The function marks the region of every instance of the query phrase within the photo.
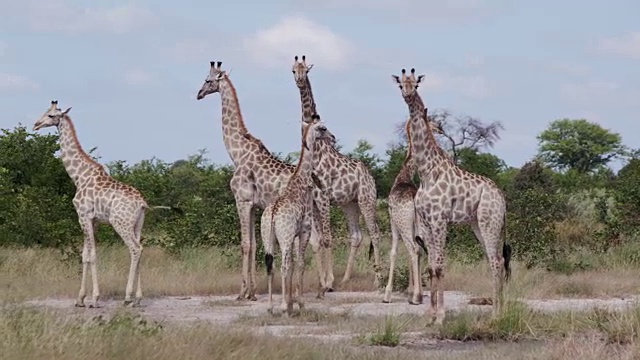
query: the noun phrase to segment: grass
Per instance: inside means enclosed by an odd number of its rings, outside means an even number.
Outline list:
[[[356,316],[347,309],[333,313],[306,308],[297,317],[245,316],[231,325],[215,325],[205,322],[156,323],[134,312],[118,311],[113,317],[88,319],[66,313],[65,317],[52,310],[36,310],[20,304],[23,300],[41,298],[76,298],[80,279],[80,264],[61,261],[60,254],[54,250],[0,248],[0,347],[7,359],[78,359],[82,358],[107,359],[125,357],[132,359],[250,358],[373,359],[395,359],[430,356],[445,359],[509,359],[515,356],[524,359],[598,359],[604,357],[627,359],[640,358],[640,308],[622,312],[611,312],[600,310],[546,314],[533,311],[518,302],[510,301],[500,318],[493,319],[486,313],[466,311],[448,315],[443,328],[425,327],[425,317],[405,315],[390,317]],[[230,260],[229,253],[210,248],[185,251],[177,255],[170,255],[158,248],[146,247],[142,260],[144,297],[212,295],[235,295],[239,288],[240,276],[236,258]],[[636,294],[640,286],[634,259],[624,252],[608,259],[590,258],[592,264],[606,264],[567,274],[558,274],[536,269],[527,270],[514,261],[513,277],[506,291],[510,298],[606,297]],[[102,298],[123,297],[129,261],[125,246],[101,246],[98,250],[100,284]],[[491,296],[491,280],[486,262],[466,266],[453,260],[446,268],[445,286],[447,290],[467,291],[476,296]],[[344,268],[345,249],[336,250],[336,288],[341,291],[373,291],[371,266],[361,250],[352,282],[343,288],[338,286]],[[302,339],[252,332],[267,326],[291,326],[293,336],[303,333],[327,336],[347,334],[360,340],[358,345],[348,341],[321,342],[320,338]],[[306,292],[315,292],[316,273],[312,263],[305,275]],[[240,306],[244,304],[228,300],[208,301],[205,306],[219,308]],[[266,294],[266,274],[258,268],[258,294]],[[279,276],[276,274],[275,302],[279,305]],[[341,304],[341,299],[324,300],[328,306]],[[405,261],[405,254],[400,250],[399,262]],[[357,297],[348,302],[365,302]]]

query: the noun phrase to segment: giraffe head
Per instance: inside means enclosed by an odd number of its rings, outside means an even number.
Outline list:
[[[62,117],[66,115],[71,109],[71,107],[64,111],[58,108],[58,104],[57,100],[52,100],[49,108],[35,123],[33,127],[33,131],[36,131],[42,128],[53,126],[58,126]]]
[[[307,65],[306,60],[306,56],[302,54],[301,61],[299,61],[299,57],[296,55],[294,58],[294,63],[292,67],[292,71],[296,85],[300,88],[305,87],[308,73],[314,65],[312,64]]]
[[[197,100],[201,100],[207,95],[219,92],[219,87],[220,81],[228,77],[228,73],[221,69],[221,61],[216,62],[211,60],[210,65],[210,71],[197,95]]]
[[[303,144],[306,149],[309,149],[309,144],[313,144],[319,140],[326,140],[333,145],[335,145],[336,139],[334,135],[329,131],[325,125],[321,120],[319,114],[315,114],[311,116],[313,122],[306,126],[305,131],[303,135]]]
[[[403,68],[401,71],[401,77],[396,75],[392,75],[393,80],[399,87],[402,93],[403,97],[409,97],[413,95],[417,90],[420,84],[424,80],[425,75],[415,75],[415,70],[413,67],[410,71],[410,75],[406,75],[406,70]]]

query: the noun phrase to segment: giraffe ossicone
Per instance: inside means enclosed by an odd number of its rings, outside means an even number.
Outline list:
[[[495,317],[501,310],[503,301],[503,285],[510,272],[509,262],[512,248],[506,242],[506,202],[503,193],[493,181],[487,178],[464,170],[457,166],[438,144],[435,139],[425,112],[426,108],[418,92],[418,88],[425,75],[416,76],[416,71],[412,68],[409,76],[403,68],[400,76],[392,75],[392,79],[398,86],[410,112],[410,143],[420,179],[420,185],[415,196],[415,204],[417,221],[422,222],[426,233],[423,239],[427,247],[429,260],[430,298],[429,319],[440,325],[445,317],[444,292],[443,286],[445,259],[444,249],[448,225],[452,223],[468,223],[486,252],[493,278],[493,313]]]

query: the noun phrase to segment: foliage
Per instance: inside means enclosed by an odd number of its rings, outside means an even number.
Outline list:
[[[620,251],[633,245],[640,220],[640,159],[632,159],[617,175],[605,164],[625,151],[618,135],[581,120],[559,120],[541,134],[541,155],[519,168],[508,167],[499,157],[480,150],[494,144],[501,126],[496,124],[484,125],[478,120],[452,119],[447,113],[433,114],[443,127],[449,120],[448,134],[457,139],[455,153],[460,167],[492,179],[502,188],[507,198],[507,239],[514,247],[514,256],[529,266],[540,266],[556,271],[570,272],[595,266],[588,261],[569,256],[586,250],[599,253]],[[172,163],[153,158],[133,164],[117,161],[107,164],[108,171],[114,178],[140,189],[150,205],[174,206],[183,210],[183,214],[164,210],[154,210],[147,213],[143,235],[145,243],[159,245],[177,254],[207,245],[221,248],[230,261],[237,258],[240,234],[234,197],[229,188],[233,167],[209,163],[203,149],[192,155]],[[30,134],[23,125],[0,133],[0,245],[38,246],[55,248],[76,257],[83,240],[72,201],[76,190],[56,153],[59,149],[56,135]],[[407,144],[402,128],[396,141],[389,144],[384,158],[373,152],[373,146],[363,139],[347,155],[360,160],[367,166],[376,183],[378,196],[378,223],[383,236],[388,236],[389,221],[385,200],[406,156]],[[447,252],[460,261],[469,263],[483,260],[484,252],[469,225],[452,225],[448,229]],[[349,231],[341,208],[333,206],[330,216],[336,247],[348,247]],[[105,243],[122,241],[108,225],[97,229],[98,242]],[[286,161],[294,162],[297,155],[294,151],[286,156],[275,154]],[[256,210],[256,233],[259,237],[259,218],[261,211]],[[624,261],[636,261],[629,252]],[[260,245],[257,260],[262,260]]]
[[[593,171],[599,167],[607,164],[613,159],[627,154],[626,148],[622,143],[621,136],[606,129],[595,123],[582,119],[574,120],[565,118],[557,120],[551,123],[548,129],[538,135],[540,155],[548,165],[561,170],[573,169],[581,173],[587,173]]]

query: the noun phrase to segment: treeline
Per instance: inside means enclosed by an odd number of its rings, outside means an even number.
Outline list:
[[[604,253],[624,244],[635,243],[635,234],[640,224],[640,163],[635,152],[623,145],[620,136],[586,120],[563,119],[552,122],[548,128],[537,136],[540,147],[536,157],[519,168],[508,167],[499,157],[485,151],[499,141],[500,123],[486,125],[474,118],[455,118],[446,112],[432,114],[432,118],[445,133],[438,138],[460,167],[493,179],[504,190],[508,200],[507,238],[514,248],[514,256],[529,266],[562,267],[579,267],[588,265],[570,262],[568,255],[580,251]],[[170,205],[180,207],[185,214],[158,211],[148,212],[143,233],[145,243],[158,245],[175,252],[191,247],[214,246],[230,251],[239,251],[239,228],[233,195],[228,188],[233,168],[209,163],[203,150],[185,159],[170,163],[155,158],[135,164],[117,161],[105,165],[114,178],[137,187],[151,205]],[[58,150],[57,135],[41,135],[28,132],[25,127],[20,126],[5,130],[0,134],[0,245],[53,247],[74,253],[80,247],[82,235],[72,203],[75,189],[56,154]],[[397,140],[389,144],[385,159],[371,152],[372,146],[363,139],[351,152],[340,151],[365,162],[375,178],[379,197],[378,221],[383,232],[389,232],[387,209],[385,199],[406,154],[406,137],[399,131]],[[463,261],[482,260],[483,253],[471,230],[465,226],[451,226],[447,244],[450,255]],[[332,219],[335,239],[344,239],[349,235],[340,209],[332,209]],[[100,226],[97,235],[100,243],[121,241],[108,226]],[[615,174],[608,166],[613,159],[626,159],[626,165]],[[297,154],[292,153],[280,158],[293,162]]]

